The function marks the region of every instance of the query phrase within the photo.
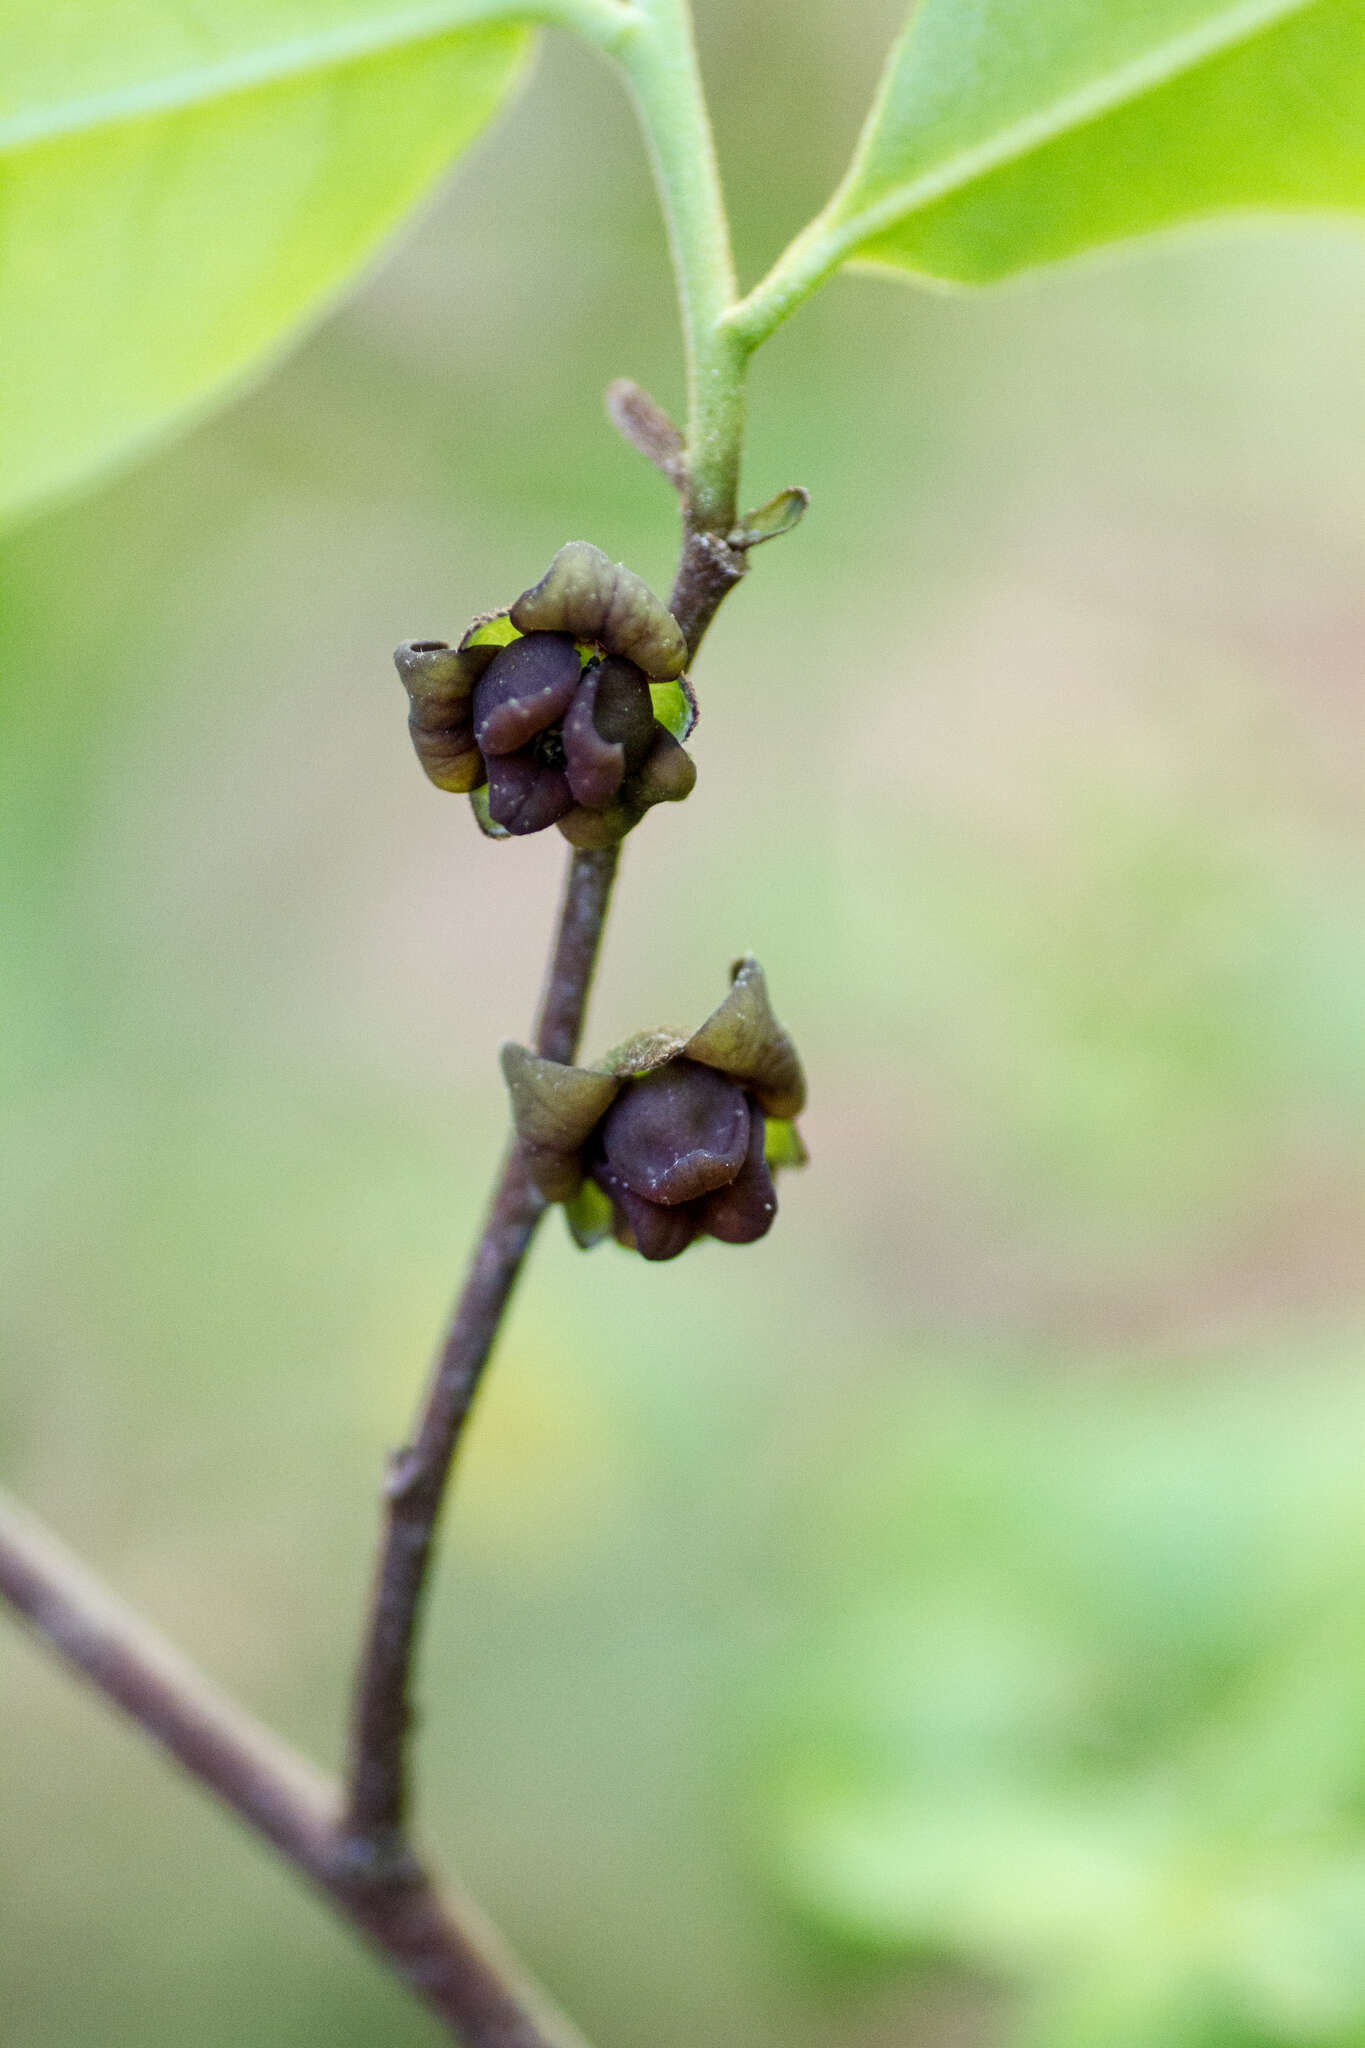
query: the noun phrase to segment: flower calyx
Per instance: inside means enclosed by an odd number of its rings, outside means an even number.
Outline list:
[[[437,788],[470,795],[480,827],[492,837],[525,836],[554,824],[575,847],[602,847],[622,839],[654,803],[684,799],[695,784],[696,768],[681,743],[695,725],[696,707],[684,671],[687,650],[678,622],[640,578],[585,541],[561,547],[545,576],[504,611],[479,617],[455,647],[439,641],[406,641],[394,658],[410,700],[410,733],[423,768]]]
[[[776,1215],[775,1170],[805,1163],[806,1154],[793,1122],[805,1103],[805,1078],[795,1049],[773,1015],[761,966],[750,956],[734,964],[730,993],[700,1028],[690,1035],[664,1030],[635,1037],[590,1069],[546,1059],[517,1044],[504,1045],[501,1058],[517,1134],[529,1174],[547,1201],[564,1203],[571,1233],[585,1249],[609,1236],[653,1262],[672,1259],[700,1236],[746,1244],[765,1236]]]

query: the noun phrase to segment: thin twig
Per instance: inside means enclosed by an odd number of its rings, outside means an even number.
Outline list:
[[[468,2048],[585,2048],[582,2038],[507,1955],[474,1906],[434,1880],[407,1842],[403,1827],[412,1663],[434,1532],[459,1433],[544,1206],[512,1151],[504,1163],[485,1227],[411,1447],[396,1460],[387,1493],[389,1517],[357,1700],[351,1783],[344,1793],[209,1684],[200,1673],[102,1587],[30,1517],[0,1494],[0,1593],[47,1643],[315,1886]],[[536,1035],[542,1054],[571,1060],[577,1045],[617,863],[617,849],[573,855]],[[688,525],[671,602],[693,654],[726,593],[743,573],[743,560],[720,539]]]
[[[435,1531],[461,1434],[502,1318],[544,1207],[513,1147],[507,1156],[467,1278],[435,1366],[409,1445],[392,1459],[385,1494],[386,1520],[357,1682],[351,1745],[347,1823],[357,1859],[380,1869],[402,1857],[409,1800],[409,1745],[414,1661]],[[576,1051],[620,850],[616,847],[573,854],[536,1032],[537,1048],[546,1056],[568,1062]]]
[[[748,566],[745,552],[732,546],[720,533],[695,525],[690,519],[685,520],[683,543],[670,600],[670,608],[682,628],[688,647],[689,659],[694,658],[704,636],[725,597],[746,574]]]
[[[511,1294],[544,1208],[513,1147],[507,1156],[467,1278],[435,1366],[410,1443],[392,1459],[385,1491],[385,1528],[360,1660],[351,1735],[346,1825],[357,1864],[380,1872],[404,1862],[410,1797],[414,1665],[437,1524],[465,1423]],[[536,1032],[536,1048],[546,1057],[569,1062],[576,1052],[618,862],[619,848],[573,854]],[[693,654],[725,596],[745,572],[745,556],[716,534],[699,530],[688,518],[671,604]]]
[[[344,1793],[226,1698],[135,1615],[123,1607],[31,1518],[0,1494],[0,1594],[68,1662],[307,1878],[468,2048],[586,2048],[581,2036],[529,1981],[470,1902],[437,1884],[408,1843],[405,1829],[413,1662],[435,1531],[461,1431],[544,1205],[513,1148],[505,1159],[481,1237],[410,1446],[394,1459],[386,1489],[387,1522],[357,1690],[349,1783]],[[573,854],[536,1031],[537,1048],[548,1057],[570,1061],[576,1052],[619,856],[616,848]],[[688,517],[671,603],[693,655],[721,603],[745,570],[744,554]]]
[[[340,1821],[341,1790],[213,1687],[194,1667],[103,1587],[38,1523],[0,1492],[0,1592],[57,1654],[125,1712],[194,1778],[274,1846],[382,1956],[467,2048],[586,2048],[582,2037],[529,1981],[470,1902],[441,1888],[412,1856],[383,1874],[357,1867]]]
[[[469,2048],[584,2048],[580,2037],[528,1986],[468,1905],[438,1891],[406,1836],[413,1667],[436,1527],[466,1417],[544,1206],[513,1147],[504,1161],[485,1224],[410,1444],[393,1459],[386,1491],[386,1523],[356,1690],[348,1785],[343,1795],[228,1702],[100,1588],[38,1528],[0,1498],[0,1591],[62,1655],[309,1879]],[[623,42],[624,23],[586,5],[579,20],[619,55],[640,106],[670,229],[684,323],[690,401],[687,446],[645,393],[619,394],[612,418],[669,478],[683,502],[683,543],[670,603],[693,656],[723,599],[745,573],[748,533],[735,527],[747,344],[724,323],[735,289],[727,226],[685,0],[652,0]],[[535,1037],[542,1054],[569,1061],[576,1051],[618,857],[615,850],[574,853]]]

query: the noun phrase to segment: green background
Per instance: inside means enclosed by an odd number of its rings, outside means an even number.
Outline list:
[[[431,1835],[602,2048],[902,2048],[923,2042],[1240,2048],[1365,2041],[1365,1512],[1357,1502],[1365,1434],[1365,876],[1361,872],[1365,241],[1329,225],[1183,237],[973,298],[837,279],[756,363],[747,497],[804,482],[814,505],[799,533],[760,552],[699,665],[698,794],[632,839],[588,1039],[595,1052],[643,1025],[700,1020],[751,946],[811,1069],[810,1172],[785,1180],[776,1232],[746,1256],[711,1246],[659,1271],[546,1231],[475,1425],[432,1614],[422,1755]],[[664,584],[674,541],[667,493],[602,424],[601,388],[622,373],[679,400],[666,257],[627,108],[598,62],[554,38],[519,101],[368,285],[273,380],[190,440],[1,549],[0,1458],[5,1479],[215,1674],[326,1761],[337,1755],[384,1448],[402,1434],[501,1140],[495,1043],[526,1029],[559,871],[560,841],[492,847],[410,758],[389,650],[508,600],[580,534]],[[0,2008],[15,2048],[380,2048],[436,2033],[260,1853],[16,1637],[0,1637]],[[751,279],[837,177],[900,10],[811,0],[788,13],[780,91],[752,10],[700,10],[744,276]]]

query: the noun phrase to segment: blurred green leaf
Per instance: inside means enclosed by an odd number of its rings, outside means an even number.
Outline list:
[[[323,306],[490,116],[516,74],[527,38],[467,0],[413,7],[396,0],[222,0],[210,10],[187,4],[148,8],[130,0],[8,0],[0,117],[4,209],[0,243],[0,515],[10,515],[70,490],[147,445],[239,384]]]
[[[851,259],[961,282],[984,283],[1106,243],[1223,213],[1252,210],[1358,210],[1365,205],[1365,14],[1355,0],[992,0],[922,0],[896,46],[847,183],[826,220],[851,246]]]
[[[1365,1406],[1350,1381],[1318,1382],[1310,1393],[1240,1381],[1222,1392],[1023,1390],[987,1404],[975,1390],[876,1417],[812,1521],[843,1589],[817,1637],[799,1644],[774,1769],[774,1857],[788,1895],[835,1938],[875,1952],[946,1959],[1020,1987],[1024,2040],[1077,2048],[1356,2044],[1365,2029],[1365,1966],[1355,1929],[1365,1900],[1365,1527],[1354,1472],[1365,1435]]]

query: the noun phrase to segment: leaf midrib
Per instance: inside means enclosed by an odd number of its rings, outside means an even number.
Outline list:
[[[907,214],[920,211],[994,171],[1006,167],[1191,71],[1320,4],[1324,0],[1241,0],[1239,4],[1195,30],[1187,31],[1105,76],[1057,99],[1050,106],[1002,129],[984,141],[947,158],[851,214],[840,214],[838,194],[831,205],[842,245],[848,249],[886,229]],[[856,190],[860,166],[855,162],[845,186]],[[868,130],[875,130],[875,111]]]
[[[471,11],[467,0],[433,0],[404,12],[296,38],[134,84],[0,118],[0,157],[71,135],[136,122],[338,68],[451,33],[500,25],[512,28],[524,23],[491,0],[486,12]]]

